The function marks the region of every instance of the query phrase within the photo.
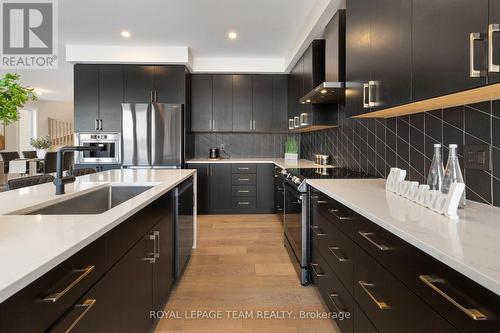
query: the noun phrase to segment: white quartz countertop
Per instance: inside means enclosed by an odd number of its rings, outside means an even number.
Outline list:
[[[205,163],[271,163],[281,168],[321,168],[328,167],[330,168],[335,166],[329,165],[327,166],[315,164],[313,161],[302,159],[296,161],[292,161],[278,158],[248,158],[244,159],[234,158],[229,158],[227,159],[221,159],[217,160],[209,159],[195,159],[187,161],[188,164]]]
[[[469,201],[465,209],[459,211],[460,218],[455,221],[435,213],[395,194],[385,190],[385,181],[381,179],[360,180],[346,179],[336,180],[307,180],[308,184],[423,251],[500,296],[500,208]]]
[[[167,170],[143,169],[145,170],[114,170],[78,177],[74,183],[66,185],[66,195],[55,196],[55,186],[51,183],[0,193],[0,267],[2,267],[0,275],[0,303],[80,250],[183,181],[196,173],[196,171],[187,169]],[[4,215],[27,210],[32,207],[41,207],[79,195],[107,184],[113,185],[152,186],[152,188],[101,214],[91,215]]]

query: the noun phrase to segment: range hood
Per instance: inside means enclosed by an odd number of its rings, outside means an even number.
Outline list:
[[[339,10],[325,28],[324,34],[325,44],[325,81],[314,88],[299,100],[301,104],[343,104],[345,95],[345,18],[345,10]]]

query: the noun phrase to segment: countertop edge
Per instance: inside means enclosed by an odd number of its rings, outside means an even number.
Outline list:
[[[357,206],[346,200],[339,195],[331,192],[319,184],[313,184],[310,182],[315,180],[307,180],[308,185],[320,191],[364,217],[412,245],[446,265],[474,281],[494,293],[500,296],[500,284],[496,281],[490,278],[483,273],[452,257],[443,252],[411,235],[406,232],[399,229],[367,211],[362,207]]]
[[[50,260],[41,264],[29,273],[21,277],[0,290],[0,303],[5,301],[30,284],[90,244],[116,227],[131,216],[151,203],[159,198],[159,197],[168,192],[188,178],[196,174],[196,170],[190,170],[190,172],[165,188],[159,189],[157,187],[162,187],[163,183],[155,186],[158,192],[146,200],[123,215],[108,224],[104,227],[98,230],[67,249],[63,251]]]

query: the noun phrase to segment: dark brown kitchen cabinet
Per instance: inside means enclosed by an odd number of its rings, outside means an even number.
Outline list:
[[[213,108],[212,104],[213,96],[213,84],[212,75],[206,74],[195,75],[192,75],[191,84],[191,97],[192,113],[191,130],[194,132],[206,132],[212,130],[212,116]]]
[[[252,96],[253,123],[252,130],[263,132],[271,132],[273,129],[273,76],[269,75],[253,75]]]
[[[274,164],[257,164],[257,208],[262,210],[273,211],[274,209]]]
[[[101,121],[100,126],[100,130],[111,132],[121,132],[121,103],[123,103],[123,71],[121,65],[101,65],[99,69],[99,118]]]
[[[482,86],[486,84],[486,42],[484,38],[473,43],[473,52],[470,52],[470,33],[485,33],[488,26],[488,1],[450,0],[429,1],[425,0],[413,0],[412,67],[413,100],[416,101]],[[476,77],[471,77],[470,58],[474,58],[474,68],[479,71]]]
[[[189,164],[188,168],[197,170],[197,212],[200,214],[204,214],[208,212],[210,208],[210,164],[202,163],[204,164]]]
[[[301,57],[292,69],[290,73],[288,85],[288,115],[289,119],[293,119],[295,116],[299,116],[301,104],[300,105],[299,100],[303,95],[304,88],[303,81],[303,61]]]
[[[489,66],[489,70],[488,77],[489,83],[500,83],[500,0],[489,0],[489,21],[488,32],[492,35],[491,43],[488,48],[491,48],[492,58],[488,61],[492,64]]]
[[[367,86],[371,78],[371,9],[373,0],[347,0],[346,5],[346,76],[345,111],[347,117],[369,112],[368,101],[368,90]]]
[[[412,0],[376,0],[371,7],[370,59],[371,65],[371,82],[370,92],[372,99],[371,110],[384,109],[411,102],[412,55],[411,57],[412,47],[411,43],[412,27]]]
[[[222,163],[218,164],[215,163],[210,165],[210,182],[209,186],[210,196],[210,209],[213,211],[219,211],[227,210],[231,209],[232,205],[231,200],[232,189],[231,178],[231,164]]]
[[[127,65],[124,66],[125,80],[125,92],[124,101],[127,103],[149,103],[154,101],[154,66],[147,66]]]
[[[186,96],[186,88],[185,84],[186,76],[186,68],[182,65],[171,65],[167,66],[154,66],[154,80],[155,102],[173,104],[185,104]]]
[[[81,65],[79,64],[74,66],[74,120],[75,132],[92,131],[97,130],[97,123],[99,116],[98,112],[99,108],[99,65]]]
[[[274,75],[273,78],[273,130],[277,132],[288,132],[288,75]]]
[[[233,75],[233,86],[232,90],[233,98],[233,131],[239,132],[253,131],[253,120],[254,120],[252,112],[253,108],[252,103],[252,75]]]
[[[233,124],[233,75],[213,75],[213,93],[212,126],[212,130],[219,132],[231,132]]]

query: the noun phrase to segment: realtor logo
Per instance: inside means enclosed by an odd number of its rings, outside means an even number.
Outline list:
[[[57,39],[58,35],[57,14],[57,5],[56,0],[32,0],[28,2],[9,0],[0,0],[1,10],[0,16],[2,20],[1,29],[1,57],[0,68],[4,69],[53,69],[57,68],[57,54],[58,50]]]

